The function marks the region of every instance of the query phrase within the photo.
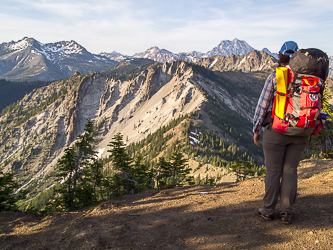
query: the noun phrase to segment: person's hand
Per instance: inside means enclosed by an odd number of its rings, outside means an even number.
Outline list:
[[[260,147],[259,138],[260,140],[260,134],[257,132],[255,132],[253,139],[255,144],[259,147]]]

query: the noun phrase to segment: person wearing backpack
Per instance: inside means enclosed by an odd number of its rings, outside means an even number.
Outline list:
[[[295,201],[297,192],[297,168],[300,161],[310,139],[310,134],[317,134],[321,127],[320,120],[321,97],[328,71],[328,57],[323,56],[321,51],[316,49],[298,50],[298,45],[293,41],[287,41],[282,46],[279,53],[278,67],[276,71],[268,76],[259,99],[256,109],[253,121],[254,142],[258,147],[262,128],[265,127],[262,141],[265,158],[266,177],[265,180],[265,194],[263,200],[263,206],[258,209],[258,215],[266,220],[273,220],[276,206],[280,196],[280,211],[281,219],[283,224],[290,224],[292,221],[292,206]],[[324,60],[323,65],[318,65],[318,52],[322,60]],[[289,66],[293,63],[293,67]]]

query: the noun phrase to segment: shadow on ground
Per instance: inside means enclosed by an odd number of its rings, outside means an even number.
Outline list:
[[[106,202],[93,209],[70,213],[55,214],[44,217],[27,216],[23,214],[6,212],[0,214],[0,249],[7,249],[177,249],[302,249],[307,248],[314,249],[319,248],[324,249],[332,247],[333,226],[333,218],[332,207],[333,201],[332,182],[326,181],[320,188],[325,189],[320,193],[316,192],[318,186],[315,179],[311,185],[306,183],[300,186],[298,199],[295,205],[296,213],[292,224],[288,226],[282,224],[278,216],[272,221],[265,221],[256,215],[256,211],[261,205],[263,190],[263,180],[255,179],[243,183],[224,185],[217,187],[209,187],[205,186],[178,188],[167,190],[148,190],[138,194],[126,196]]]

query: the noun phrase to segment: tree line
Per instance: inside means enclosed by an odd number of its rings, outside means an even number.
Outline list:
[[[170,161],[166,161],[162,156],[158,165],[154,168],[150,168],[142,162],[143,157],[139,154],[133,157],[128,154],[123,140],[123,136],[119,133],[114,136],[108,145],[111,149],[107,151],[110,153],[109,159],[113,167],[103,171],[103,160],[97,158],[97,152],[93,150],[93,123],[89,120],[85,127],[85,132],[79,136],[74,145],[66,148],[62,157],[57,161],[58,177],[59,183],[54,191],[55,195],[49,199],[45,208],[44,212],[61,211],[71,211],[107,200],[111,198],[130,193],[135,193],[150,188],[168,188],[192,184],[191,179],[188,175],[190,170],[187,165],[187,161],[181,152],[175,152],[172,156]]]

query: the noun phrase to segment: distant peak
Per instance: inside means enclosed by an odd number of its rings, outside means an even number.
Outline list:
[[[12,41],[12,42],[8,44],[8,47],[9,49],[14,51],[19,50],[25,49],[30,46],[32,46],[36,41],[36,40],[32,38],[24,37],[24,38],[16,42]]]
[[[23,42],[23,41],[27,42],[32,43],[36,41],[34,38],[24,37],[23,39],[18,41],[19,42]]]
[[[154,46],[148,49],[149,50],[161,50],[156,46]]]

